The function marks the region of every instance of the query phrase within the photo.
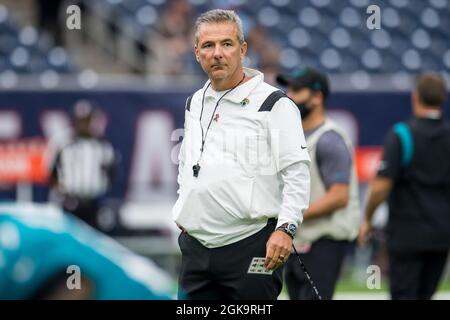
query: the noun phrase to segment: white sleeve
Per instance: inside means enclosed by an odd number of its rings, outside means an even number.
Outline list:
[[[184,139],[183,138],[180,149],[178,157],[178,171],[177,182],[179,186],[177,192],[177,194],[181,194],[180,193],[182,186],[184,165],[185,163],[184,141]]]
[[[302,223],[304,211],[309,207],[310,191],[310,177],[309,164],[303,161],[293,164],[282,170],[281,173],[284,185],[282,193],[282,202],[280,211],[278,217],[277,227],[278,227],[285,223],[292,223],[297,226]]]
[[[302,161],[309,165],[310,161],[309,155],[306,149],[306,143],[303,130],[300,113],[296,105],[289,98],[285,97],[278,100],[268,115],[268,124],[270,132],[270,144],[272,153],[276,166],[278,172],[291,165],[292,164]]]
[[[185,114],[189,111],[185,110],[184,132],[183,139],[181,143],[181,144],[178,156],[178,169],[177,182],[179,186],[176,194],[180,194],[182,186],[183,179],[183,175],[184,167],[186,160],[185,148],[186,130],[187,123],[186,118],[187,114]]]

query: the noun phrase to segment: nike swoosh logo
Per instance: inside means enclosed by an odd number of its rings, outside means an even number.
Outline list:
[[[301,146],[301,149],[306,149],[308,147],[305,146]]]

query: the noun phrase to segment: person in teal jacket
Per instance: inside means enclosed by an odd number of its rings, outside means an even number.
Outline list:
[[[5,212],[0,209],[0,299],[135,299],[142,300],[171,299],[176,297],[176,286],[174,281],[151,261],[133,253],[110,238],[98,232],[83,222],[57,210],[45,209],[28,209],[9,210]]]

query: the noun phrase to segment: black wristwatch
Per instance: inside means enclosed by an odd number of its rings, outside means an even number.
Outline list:
[[[277,230],[285,232],[287,234],[293,239],[296,233],[297,227],[293,224],[285,223],[283,224],[277,228],[275,229]]]

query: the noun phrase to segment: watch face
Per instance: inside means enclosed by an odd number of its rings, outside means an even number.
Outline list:
[[[288,227],[288,229],[291,234],[295,234],[296,233],[296,229],[297,229],[295,225],[293,224],[289,224]]]

